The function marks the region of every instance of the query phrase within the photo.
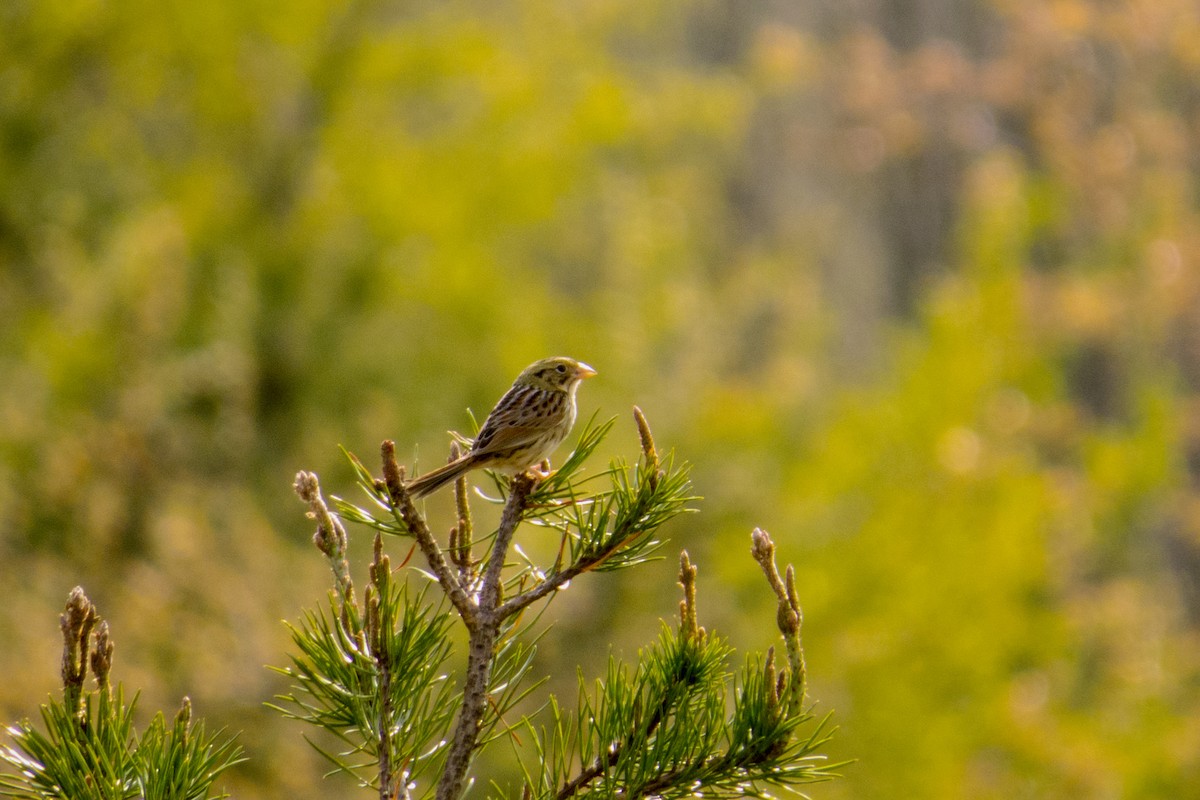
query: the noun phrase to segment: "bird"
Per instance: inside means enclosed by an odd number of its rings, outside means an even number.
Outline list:
[[[587,364],[568,357],[543,358],[524,369],[490,412],[468,451],[460,457],[409,482],[406,488],[412,498],[417,499],[429,494],[471,470],[489,468],[515,475],[546,459],[570,433],[577,416],[576,392],[584,379],[595,376],[598,372]]]

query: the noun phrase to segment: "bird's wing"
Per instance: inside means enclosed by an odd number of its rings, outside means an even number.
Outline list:
[[[546,427],[530,417],[529,410],[533,398],[540,390],[527,386],[513,386],[500,400],[487,418],[471,449],[473,455],[489,455],[501,453],[533,443],[544,433]]]

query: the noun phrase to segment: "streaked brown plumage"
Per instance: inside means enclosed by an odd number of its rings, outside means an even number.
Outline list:
[[[470,450],[455,461],[416,478],[406,488],[415,499],[426,495],[473,469],[484,468],[495,469],[514,474],[523,471],[547,458],[569,434],[577,417],[576,392],[583,379],[596,375],[596,371],[588,365],[565,356],[539,360],[525,369],[488,415]]]

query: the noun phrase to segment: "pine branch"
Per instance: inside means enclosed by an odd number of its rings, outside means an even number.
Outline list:
[[[335,753],[309,742],[339,770],[374,788],[394,784],[404,772],[413,780],[440,765],[443,748],[437,745],[453,718],[457,700],[453,686],[444,677],[444,665],[451,652],[450,632],[453,616],[428,603],[424,592],[411,593],[408,587],[390,580],[390,563],[380,554],[364,601],[365,619],[352,619],[348,625],[331,597],[330,608],[322,613],[308,612],[300,625],[289,626],[298,654],[293,655],[291,667],[275,670],[293,680],[292,694],[278,696],[275,710],[328,732],[346,745],[344,752]]]
[[[670,459],[664,467],[644,414],[635,405],[634,416],[643,453],[639,463],[632,471],[620,462],[614,463],[607,472],[612,484],[609,490],[589,496],[577,496],[569,483],[538,487],[537,500],[551,509],[545,516],[559,519],[563,526],[579,531],[578,545],[573,547],[571,563],[564,567],[557,563],[553,572],[537,585],[509,599],[501,608],[501,614],[508,616],[551,594],[581,574],[608,568],[619,568],[639,564],[659,544],[650,540],[651,534],[674,516],[687,510],[686,506],[692,499],[686,468],[676,469]],[[593,431],[589,425],[581,436],[580,443],[567,462],[572,474],[580,465],[579,453],[590,454],[611,426],[611,421]]]
[[[686,664],[687,660],[677,661],[665,655],[662,660],[664,664],[678,664],[677,668],[663,670],[664,680],[660,679],[657,690],[650,689],[656,696],[653,710],[644,722],[639,722],[641,703],[636,704],[632,716],[637,724],[628,732],[608,746],[592,763],[560,788],[554,795],[555,800],[566,800],[592,782],[602,777],[628,753],[632,747],[650,742],[658,728],[676,705],[684,701],[700,682],[698,672]],[[695,594],[696,570],[685,551],[681,555],[680,584],[685,591],[680,610],[680,627],[675,644],[681,655],[703,646],[706,636],[704,630],[696,625]],[[644,447],[649,453],[653,453],[653,442],[639,409],[635,408]],[[652,671],[643,682],[643,686],[651,686],[655,683]],[[645,663],[654,664],[656,660],[652,656]],[[638,702],[645,695],[644,691],[638,695]],[[667,781],[663,787],[673,784]]]
[[[487,691],[494,658],[494,650],[503,617],[499,614],[502,570],[513,535],[523,516],[534,481],[528,474],[521,474],[514,479],[484,572],[479,602],[475,609],[473,624],[469,624],[468,660],[461,708],[446,761],[445,771],[437,789],[437,800],[456,800],[461,794],[467,771],[477,744],[486,707]]]
[[[462,475],[455,481],[454,488],[457,519],[451,530],[450,543],[450,557],[458,569],[460,581],[466,586],[474,579],[474,567],[471,549],[473,544],[473,524],[469,505],[466,476]],[[460,457],[462,451],[458,443],[452,442],[448,461],[452,462]]]
[[[88,651],[91,632],[99,616],[81,588],[77,586],[70,593],[66,609],[59,619],[64,641],[64,647],[61,665],[61,673],[64,692],[64,705],[73,714],[81,714],[81,705],[88,662]]]
[[[795,586],[794,570],[790,564],[786,570],[786,580],[781,578],[774,559],[775,546],[767,532],[756,527],[752,534],[752,556],[758,562],[778,600],[777,625],[785,640],[791,672],[789,699],[789,712],[800,713],[806,704],[806,668],[801,641],[801,630],[803,617]]]
[[[641,728],[628,734],[622,739],[612,743],[590,766],[584,769],[574,778],[566,783],[554,796],[556,800],[567,800],[587,785],[601,777],[628,752],[632,743],[648,741],[662,722],[670,708],[670,695],[663,695],[650,717]]]
[[[296,476],[293,487],[300,499],[310,507],[307,516],[317,522],[318,528],[313,538],[314,545],[326,556],[335,577],[336,591],[344,604],[353,605],[355,601],[354,588],[346,555],[348,536],[340,520],[330,511],[321,494],[318,479],[315,473],[300,471]]]
[[[108,628],[80,586],[71,592],[61,623],[64,645],[61,671],[64,693],[62,702],[52,700],[40,708],[44,732],[26,720],[7,728],[14,745],[0,748],[0,759],[16,772],[0,775],[0,795],[33,800],[68,798],[79,800],[138,797],[148,800],[204,800],[228,796],[211,790],[224,770],[243,760],[233,739],[222,739],[222,732],[207,736],[202,722],[193,723],[191,703],[186,696],[170,727],[160,712],[140,737],[133,723],[136,698],[126,703],[122,686],[109,683],[114,649]],[[89,667],[97,688],[88,691],[86,684]]]
[[[441,800],[461,800],[475,755],[490,742],[507,734],[519,752],[525,747],[502,717],[535,688],[525,684],[538,641],[522,612],[584,573],[622,569],[651,559],[660,545],[654,534],[693,500],[686,469],[659,452],[643,413],[633,409],[642,453],[635,465],[618,460],[599,473],[583,475],[583,467],[614,423],[587,423],[560,470],[541,480],[524,473],[508,481],[493,473],[501,517],[481,563],[471,553],[474,535],[465,478],[454,484],[455,517],[444,551],[406,490],[392,441],[382,443],[383,479],[376,479],[351,455],[360,483],[379,508],[371,511],[337,499],[339,515],[377,530],[363,623],[343,607],[341,620],[314,616],[292,634],[303,653],[286,673],[296,678],[305,697],[284,697],[300,709],[292,714],[333,732],[351,747],[349,753],[328,756],[344,771],[358,775],[369,765],[380,800],[410,799],[418,771],[438,766],[438,776],[423,790]],[[777,666],[773,647],[765,657],[751,658],[737,676],[728,671],[729,647],[698,624],[696,570],[686,552],[681,554],[679,580],[683,590],[678,627],[641,653],[633,672],[614,660],[593,696],[581,681],[578,712],[565,716],[552,696],[546,703],[555,725],[548,737],[526,716],[519,724],[530,733],[540,772],[536,777],[523,764],[526,799],[563,800],[587,794],[680,799],[699,793],[718,798],[767,797],[766,789],[827,779],[833,775],[815,751],[827,739],[822,723],[805,739],[796,732],[807,719],[800,611],[792,568],[781,575],[774,562],[774,546],[764,531],[754,531],[753,554],[780,602],[776,620],[787,649],[787,664]],[[391,568],[383,550],[382,533],[413,537],[436,581],[467,628],[466,670],[457,689],[437,671],[450,646],[445,626],[423,623],[423,600],[389,591]],[[507,560],[521,522],[552,528],[562,536],[558,554],[547,573],[515,547],[525,563],[511,569]],[[403,647],[383,634],[420,628],[424,649]],[[321,526],[336,532],[338,521],[309,498],[310,510]],[[371,756],[369,764],[349,764],[349,755]],[[404,608],[404,625],[387,616]],[[313,476],[309,493],[319,499]],[[433,741],[419,752],[412,746]]]
[[[751,658],[739,677],[731,716],[725,713],[728,676],[723,667],[730,650],[699,626],[696,604],[696,569],[685,552],[680,557],[679,581],[683,591],[677,633],[663,635],[655,647],[640,654],[636,676],[631,681],[624,669],[611,662],[607,679],[600,685],[594,700],[586,696],[581,683],[580,704],[574,722],[565,727],[556,703],[550,705],[556,724],[552,748],[540,757],[555,782],[540,781],[539,799],[560,800],[587,793],[641,797],[684,798],[702,792],[705,796],[723,798],[768,797],[764,787],[807,783],[833,778],[832,768],[814,753],[827,739],[821,724],[809,738],[796,737],[796,730],[811,717],[793,709],[788,699],[792,682],[790,669],[777,670],[772,649],[763,663]],[[585,764],[573,775],[567,769],[572,762]]]

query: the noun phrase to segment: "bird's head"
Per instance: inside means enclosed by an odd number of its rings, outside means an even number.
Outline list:
[[[584,363],[568,357],[553,357],[538,361],[526,368],[514,382],[519,385],[531,385],[542,389],[568,391],[573,390],[582,380],[597,374],[595,369]]]

